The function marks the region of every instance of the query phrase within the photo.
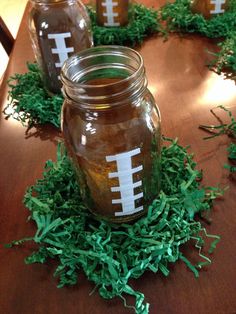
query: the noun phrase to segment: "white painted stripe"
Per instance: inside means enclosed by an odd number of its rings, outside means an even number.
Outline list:
[[[125,197],[121,199],[116,199],[112,200],[112,204],[120,204],[124,202],[127,203],[127,204],[132,202],[143,197],[143,192],[139,193],[135,195],[127,197]]]
[[[113,13],[112,15],[113,17],[117,17],[118,15],[118,13]],[[103,17],[104,16],[106,17],[110,15],[107,13],[103,13]],[[113,22],[113,24],[114,24],[114,23]]]
[[[122,188],[123,189],[127,189],[127,190],[136,188],[142,186],[142,181],[140,181],[142,180],[138,181],[132,184],[123,185],[122,187],[119,186],[115,187],[111,187],[111,191],[114,192],[120,192]]]
[[[74,52],[74,48],[73,47],[69,47],[68,49],[66,46],[64,50],[62,49],[53,48],[51,49],[52,53],[57,54],[64,52],[69,53],[70,52]]]
[[[129,176],[142,170],[143,170],[143,166],[139,166],[137,167],[136,167],[132,169],[129,171],[126,170],[122,171],[115,172],[111,173],[109,173],[109,178],[113,178],[120,177],[118,178]]]
[[[113,6],[118,6],[118,3],[117,2],[113,2],[111,1],[112,6],[115,7]],[[105,7],[107,7],[107,3],[103,2],[102,3],[101,5]],[[109,2],[109,4],[110,4],[110,3]]]
[[[215,9],[214,10],[210,10],[211,15],[212,14],[216,14],[223,13],[226,11],[223,9],[222,10],[222,5],[225,4],[226,0],[211,0],[211,4],[214,4],[215,5]]]
[[[48,38],[50,39],[63,38],[67,38],[71,37],[71,33],[69,32],[65,32],[67,33],[62,33],[48,34]]]
[[[136,149],[122,153],[110,156],[106,156],[106,161],[109,162],[116,161],[124,159],[130,158],[141,153],[141,152],[140,148],[136,148]]]
[[[61,68],[62,67],[62,63],[55,63],[55,67],[57,68]]]
[[[226,10],[222,9],[215,10],[217,9],[213,10],[210,10],[210,14],[220,14],[226,12],[224,11]]]
[[[104,23],[105,26],[120,26],[120,23],[111,23],[113,24],[108,23]]]

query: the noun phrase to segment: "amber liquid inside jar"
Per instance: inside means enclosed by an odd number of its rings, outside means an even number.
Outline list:
[[[117,46],[107,46],[89,49],[67,60],[62,69],[63,88],[66,98],[63,106],[62,119],[62,127],[66,145],[74,162],[82,197],[89,210],[101,217],[116,222],[130,221],[144,214],[153,200],[158,194],[160,187],[160,121],[159,110],[146,86],[147,83],[141,57],[138,53],[131,49]]]
[[[127,0],[96,0],[96,4],[97,22],[99,25],[109,27],[124,26],[129,23],[128,22],[128,15],[129,1]]]
[[[29,27],[34,54],[42,72],[42,77],[46,87],[51,93],[59,93],[62,86],[60,79],[60,73],[62,65],[66,59],[75,53],[87,48],[91,47],[93,43],[90,26],[90,21],[84,5],[80,1],[74,0],[31,0],[32,6],[29,17]]]
[[[192,12],[195,13],[201,14],[207,19],[209,19],[217,15],[218,14],[222,14],[227,10],[228,6],[228,0],[218,0],[214,1],[210,0],[194,0],[191,7]]]

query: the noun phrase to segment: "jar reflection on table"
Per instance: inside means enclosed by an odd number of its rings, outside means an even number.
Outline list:
[[[66,99],[63,106],[62,115],[62,127],[66,145],[73,158],[81,191],[82,197],[90,211],[99,216],[117,222],[130,221],[144,214],[153,200],[158,194],[160,187],[160,156],[161,152],[160,143],[160,114],[153,97],[147,88],[147,81],[141,56],[133,50],[125,47],[113,46],[90,48],[68,59],[62,69],[62,76],[63,88]]]
[[[36,59],[42,72],[42,77],[46,87],[51,93],[60,93],[62,85],[60,79],[60,75],[61,67],[65,60],[74,53],[78,52],[84,49],[91,47],[93,43],[90,26],[90,20],[85,7],[79,0],[31,0],[32,7],[30,11],[28,24],[33,48]]]

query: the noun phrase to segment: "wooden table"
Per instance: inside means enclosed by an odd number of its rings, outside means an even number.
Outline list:
[[[222,239],[212,257],[212,265],[200,272],[200,278],[196,279],[181,261],[169,266],[172,273],[166,278],[160,274],[154,275],[148,272],[139,280],[132,282],[134,288],[144,293],[152,314],[163,313],[191,314],[220,313],[236,313],[236,268],[235,264],[236,242],[236,215],[235,204],[236,188],[235,181],[229,179],[227,170],[222,167],[227,161],[226,149],[230,141],[225,135],[210,141],[203,141],[204,132],[198,129],[198,125],[216,123],[209,110],[217,105],[229,106],[236,115],[236,88],[235,83],[209,71],[206,65],[210,57],[206,49],[215,51],[216,47],[212,40],[196,35],[180,37],[174,34],[165,42],[159,37],[148,39],[139,50],[144,59],[150,88],[161,110],[163,131],[166,136],[177,137],[182,145],[190,145],[199,167],[203,169],[205,185],[215,185],[230,186],[224,198],[216,202],[211,215],[213,223],[206,227],[209,233],[221,235]],[[55,263],[26,265],[23,260],[30,253],[29,248],[4,249],[1,245],[0,256],[0,313],[5,314],[88,314],[133,313],[124,308],[120,299],[108,301],[102,299],[96,292],[91,296],[88,295],[94,286],[81,274],[79,278],[79,284],[71,288],[56,289],[56,280],[52,275],[55,268]],[[26,128],[13,119],[5,120],[1,113],[0,124],[0,192],[0,235],[1,243],[7,243],[11,240],[33,235],[36,229],[33,223],[27,222],[28,210],[23,206],[22,201],[26,188],[34,183],[41,176],[45,161],[49,159],[55,159],[57,130],[46,126],[39,132],[34,128],[31,132],[31,136],[25,136]],[[33,55],[27,31],[26,13],[23,18],[1,90],[0,97],[1,109],[7,104],[7,92],[6,79],[13,74],[26,72],[26,61],[33,61]],[[143,0],[145,4],[159,7],[165,1]],[[184,249],[190,257],[197,255],[193,250],[185,247]],[[227,116],[219,112],[222,118],[226,120]]]

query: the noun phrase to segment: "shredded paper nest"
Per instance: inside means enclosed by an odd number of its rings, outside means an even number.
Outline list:
[[[95,218],[85,207],[80,197],[79,189],[71,163],[62,146],[58,146],[57,162],[47,161],[43,175],[43,179],[38,180],[35,185],[29,188],[23,201],[30,212],[30,217],[36,223],[37,229],[34,237],[12,242],[12,245],[18,245],[30,240],[38,244],[39,249],[26,259],[26,263],[45,263],[48,258],[55,259],[59,262],[54,275],[59,277],[58,287],[77,284],[78,275],[81,271],[95,284],[95,288],[103,298],[108,299],[119,296],[123,301],[125,306],[133,308],[135,312],[140,314],[148,313],[149,304],[145,302],[144,295],[132,287],[129,282],[131,278],[139,279],[147,270],[156,273],[161,271],[166,277],[169,273],[168,264],[182,259],[197,277],[199,275],[198,269],[211,263],[209,257],[203,255],[201,251],[207,237],[212,240],[209,252],[212,252],[219,240],[218,236],[208,234],[196,216],[208,215],[214,199],[222,194],[222,190],[213,187],[209,188],[200,187],[201,172],[198,171],[192,155],[188,154],[187,150],[171,139],[166,139],[168,146],[163,146],[161,162],[162,166],[162,189],[159,195],[149,207],[147,215],[132,223],[119,225]],[[195,266],[181,252],[182,245],[190,240],[194,241],[196,249],[199,255],[199,263]],[[127,305],[125,298],[127,294],[135,297],[135,305]]]
[[[201,172],[197,170],[192,156],[174,140],[167,139],[162,149],[162,191],[149,207],[148,214],[133,223],[117,225],[95,217],[86,209],[81,199],[73,168],[62,145],[58,147],[57,162],[47,161],[42,179],[38,180],[35,185],[28,189],[23,202],[29,210],[31,219],[36,223],[37,229],[34,237],[15,241],[9,246],[21,244],[26,241],[32,241],[38,244],[38,251],[25,259],[27,263],[44,263],[50,258],[58,260],[55,276],[59,277],[58,287],[77,284],[78,274],[82,271],[94,284],[95,288],[103,298],[108,299],[119,296],[123,301],[125,307],[131,307],[138,314],[146,314],[149,310],[149,304],[145,302],[143,293],[135,290],[130,283],[130,279],[141,277],[147,270],[155,273],[160,272],[167,276],[169,272],[168,265],[182,259],[197,277],[200,268],[211,263],[210,258],[201,252],[206,239],[211,240],[210,254],[219,240],[219,236],[209,235],[198,218],[208,216],[214,199],[224,193],[221,189],[212,187],[205,188],[200,185]],[[236,18],[235,2],[231,1],[231,11],[208,22],[200,15],[190,13],[190,0],[177,0],[173,4],[168,3],[158,11],[146,9],[142,6],[134,6],[135,18],[126,28],[120,28],[118,33],[95,25],[95,12],[89,8],[94,31],[96,44],[127,44],[126,38],[131,46],[141,42],[148,33],[164,32],[160,25],[160,21],[166,22],[166,31],[176,31],[197,32],[211,38],[224,37],[226,42],[220,43],[222,50],[216,55],[216,61],[210,65],[220,73],[226,66],[235,72],[236,56],[235,34]],[[28,126],[49,123],[60,128],[60,115],[63,99],[62,95],[49,96],[42,83],[39,70],[36,64],[28,64],[28,73],[15,75],[9,79],[9,95],[11,100],[4,111],[7,116],[12,116]],[[193,241],[199,256],[199,264],[193,264],[181,251],[182,245],[189,241]],[[235,144],[233,142],[229,149],[229,158],[236,160]],[[221,134],[227,134],[226,124],[214,127]],[[134,305],[127,305],[125,295],[134,296]],[[230,115],[232,119],[230,126],[235,126],[235,119]],[[229,166],[231,172],[236,171],[234,166]],[[142,20],[145,27],[142,33]]]
[[[158,11],[154,9],[145,7],[144,5],[136,4],[131,4],[129,10],[129,22],[126,26],[120,27],[105,27],[97,25],[96,16],[96,12],[93,8],[89,6],[87,7],[90,17],[92,24],[92,29],[94,41],[95,46],[100,45],[124,45],[132,47],[136,46],[141,44],[145,38],[151,35],[162,31],[160,20],[158,15]]]
[[[215,59],[213,59],[210,65],[210,69],[215,70],[218,74],[225,72],[231,78],[235,79],[236,65],[236,0],[230,0],[228,10],[223,14],[217,15],[208,20],[204,18],[202,14],[194,14],[191,10],[191,0],[176,0],[175,2],[164,5],[160,10],[161,20],[166,22],[166,31],[169,32],[196,33],[200,34],[209,38],[219,38],[219,52],[215,53],[211,52]]]

